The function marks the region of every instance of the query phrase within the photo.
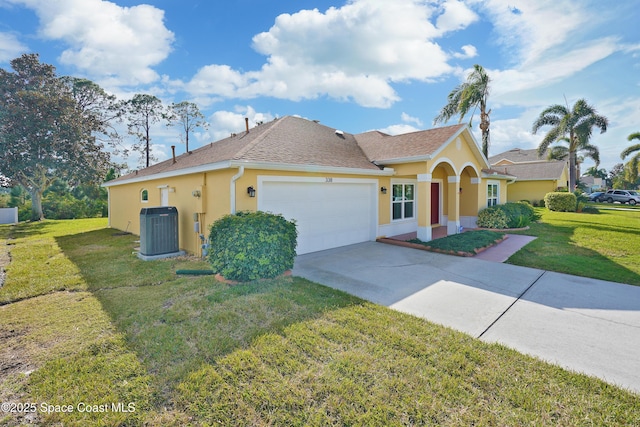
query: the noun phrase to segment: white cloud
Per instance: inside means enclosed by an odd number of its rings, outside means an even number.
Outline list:
[[[0,32],[0,63],[5,62],[9,62],[14,59],[18,57],[23,53],[27,52],[28,48],[18,40],[14,34]]]
[[[533,65],[525,67],[524,65],[502,71],[496,70],[488,71],[493,81],[492,87],[494,88],[493,95],[507,99],[508,95],[530,89],[544,87],[573,75],[620,50],[615,38],[604,38],[566,52],[559,56],[551,55]]]
[[[472,45],[465,45],[460,49],[462,49],[462,53],[453,53],[453,57],[457,58],[458,59],[467,59],[475,57],[478,55],[476,47]]]
[[[592,37],[594,27],[610,28],[611,22],[603,22],[604,18],[596,9],[585,6],[579,8],[572,0],[542,0],[534,2],[523,0],[470,0],[493,24],[495,42],[503,47],[511,58],[509,66],[500,70],[487,70],[492,80],[491,95],[494,104],[533,106],[541,104],[540,98],[549,96],[540,88],[546,88],[575,76],[592,65],[628,48],[621,43],[619,38],[615,36]]]
[[[401,115],[401,121],[404,123],[391,125],[384,128],[375,129],[381,132],[391,135],[396,135],[419,131],[423,127],[423,122],[418,118],[411,116],[404,112]]]
[[[497,43],[517,52],[515,60],[524,65],[531,65],[540,59],[552,48],[558,46],[565,46],[574,32],[581,29],[592,19],[583,7],[577,7],[574,0],[539,0],[534,2],[526,0],[488,0],[486,1],[477,1],[481,8],[490,16],[496,31]]]
[[[195,96],[216,96],[246,98],[269,96],[291,100],[312,99],[324,96],[346,101],[353,101],[365,107],[388,107],[400,99],[391,84],[410,80],[429,81],[455,70],[447,63],[449,57],[434,40],[446,32],[462,29],[478,17],[460,1],[447,1],[439,7],[417,0],[399,0],[392,2],[377,0],[354,0],[339,8],[331,7],[323,13],[316,9],[278,16],[269,31],[254,35],[253,48],[268,58],[260,70],[246,72],[235,70],[228,66],[212,64],[201,68],[185,88]],[[463,54],[468,57],[476,55],[475,48],[469,45],[463,48]],[[435,18],[438,23],[438,28],[432,22]]]
[[[444,33],[463,29],[479,19],[475,12],[474,12],[466,5],[462,1],[456,0],[446,0],[442,7],[444,11],[437,19],[436,24],[437,28]]]
[[[233,111],[220,110],[213,113],[208,119],[210,125],[207,134],[209,141],[217,141],[228,137],[233,133],[239,133],[245,130],[246,126],[245,122],[245,118],[249,118],[249,123],[250,127],[254,127],[259,122],[265,123],[271,121],[276,117],[269,113],[265,113],[257,112],[252,106],[236,106]]]
[[[391,125],[385,128],[377,129],[381,132],[391,135],[398,135],[418,131],[422,129],[420,129],[408,124],[394,124],[396,125]]]
[[[405,123],[413,123],[420,127],[423,126],[423,123],[419,118],[413,117],[403,112],[401,115],[401,120]]]
[[[164,25],[164,12],[152,6],[142,5],[131,7],[122,7],[112,2],[104,0],[5,0],[11,3],[34,9],[40,20],[40,34],[43,38],[64,41],[70,47],[63,51],[59,59],[61,63],[74,66],[94,78],[112,78],[111,83],[128,84],[147,84],[157,80],[160,76],[151,68],[164,60],[170,52],[174,36]]]

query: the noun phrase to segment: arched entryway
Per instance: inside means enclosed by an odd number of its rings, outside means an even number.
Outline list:
[[[479,201],[479,190],[480,178],[479,173],[473,165],[466,165],[462,170],[460,174],[459,186],[460,208],[460,225],[464,228],[476,228],[476,224]]]

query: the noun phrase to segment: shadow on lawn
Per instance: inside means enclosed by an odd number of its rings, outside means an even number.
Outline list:
[[[536,233],[518,232],[516,234],[532,234],[538,237],[508,259],[509,264],[519,265],[596,279],[640,286],[640,275],[636,272],[625,267],[594,250],[582,247],[576,247],[572,238],[577,227],[556,225],[552,226],[534,227],[530,228]],[[629,230],[615,226],[611,227],[585,222],[579,226],[589,229],[620,233],[625,235],[629,234],[630,239],[637,238],[632,234],[638,234],[637,230]]]
[[[131,253],[137,236],[112,236],[112,230],[105,229],[81,234],[56,238],[57,243],[65,254],[78,268],[91,290],[120,331],[124,333],[130,346],[157,380],[159,389],[169,391],[189,373],[237,349],[247,347],[259,336],[272,333],[281,334],[288,325],[322,316],[327,311],[352,305],[361,304],[362,300],[344,293],[294,277],[272,279],[231,286],[218,282],[211,276],[176,276],[175,269],[200,269],[207,266],[201,261],[184,257],[153,261],[141,261]]]

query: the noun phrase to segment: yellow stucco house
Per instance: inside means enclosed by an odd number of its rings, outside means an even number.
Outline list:
[[[446,229],[447,234],[457,234],[461,227],[474,227],[479,210],[489,205],[505,203],[507,199],[507,182],[514,178],[491,169],[467,125],[462,124],[394,136],[375,131],[354,135],[299,117],[287,116],[249,129],[248,122],[244,131],[163,162],[129,174],[104,184],[109,193],[109,223],[111,227],[140,234],[140,209],[157,206],[176,206],[179,217],[179,247],[198,255],[210,224],[223,215],[244,210],[259,210],[276,213],[298,222],[298,254],[413,232],[424,241],[432,240],[434,228]]]
[[[567,161],[561,160],[549,160],[539,157],[536,149],[523,150],[516,148],[488,158],[492,169],[506,175],[510,175],[515,178],[508,183],[507,196],[507,202],[514,202],[525,200],[533,203],[543,200],[545,195],[550,192],[567,190],[569,178],[569,173]]]

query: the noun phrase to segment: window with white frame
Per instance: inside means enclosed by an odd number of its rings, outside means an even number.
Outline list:
[[[141,189],[140,196],[141,202],[148,202],[148,190],[144,189],[142,191]]]
[[[403,183],[401,184],[392,184],[392,219],[395,220],[409,219],[415,217],[415,184]]]
[[[499,183],[491,182],[490,181],[487,185],[487,206],[489,207],[497,205],[499,202]]]

